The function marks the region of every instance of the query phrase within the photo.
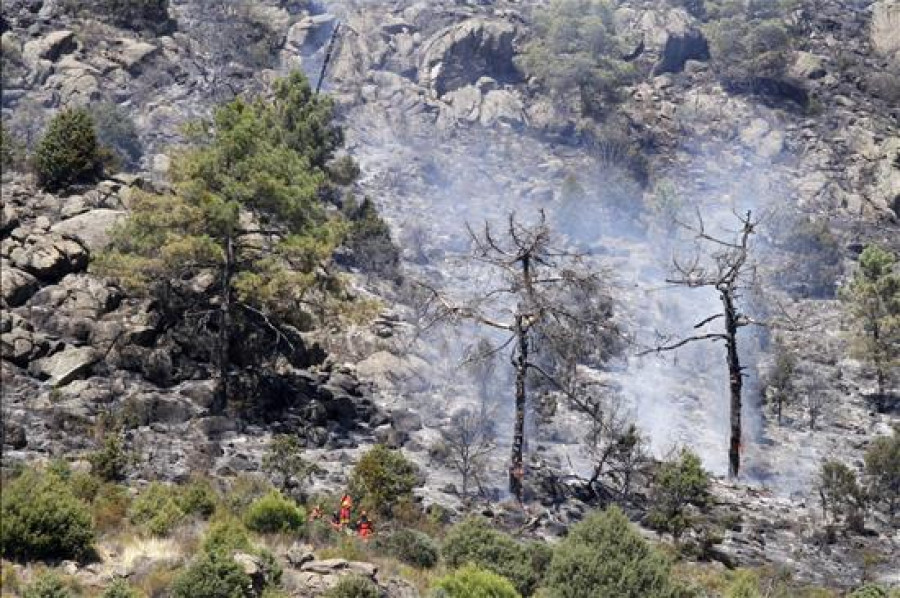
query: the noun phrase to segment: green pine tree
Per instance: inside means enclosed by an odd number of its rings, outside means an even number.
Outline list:
[[[106,153],[97,140],[93,119],[85,109],[71,109],[60,112],[52,119],[46,132],[39,142],[33,159],[35,172],[40,185],[50,191],[58,191],[77,184],[92,183],[99,178],[103,170],[103,161]]]
[[[329,267],[332,254],[347,229],[337,212],[327,210],[322,198],[333,188],[326,165],[342,141],[341,131],[332,118],[332,103],[328,97],[313,95],[303,74],[295,73],[275,84],[272,99],[236,99],[218,108],[211,121],[196,123],[186,130],[192,143],[173,155],[172,193],[137,195],[128,221],[116,232],[112,249],[99,259],[99,268],[131,287],[148,291],[160,300],[181,302],[168,310],[170,317],[209,323],[209,361],[217,364],[220,387],[212,410],[221,412],[228,400],[233,341],[259,335],[267,336],[277,351],[290,354],[295,350],[296,328],[306,328],[338,309],[345,298],[339,279]]]
[[[877,408],[883,411],[888,405],[887,386],[900,364],[900,273],[897,266],[897,256],[885,249],[871,244],[860,254],[859,267],[850,283],[842,295],[855,322],[855,340],[854,353],[860,358],[868,362],[875,370],[877,389],[875,400]]]

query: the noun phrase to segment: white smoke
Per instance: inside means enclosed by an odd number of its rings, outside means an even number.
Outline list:
[[[623,366],[608,374],[621,389],[654,453],[661,457],[675,445],[688,445],[700,454],[707,468],[719,476],[727,473],[728,419],[728,379],[722,343],[698,342],[674,353],[636,357],[637,349],[654,345],[662,334],[676,339],[696,333],[693,325],[722,310],[715,290],[667,286],[673,252],[687,256],[695,247],[687,232],[668,238],[658,226],[648,230],[647,221],[622,205],[646,200],[638,186],[583,147],[550,143],[508,127],[440,129],[433,111],[412,110],[401,104],[387,111],[382,103],[357,105],[347,113],[348,147],[363,169],[362,189],[372,196],[400,242],[409,274],[439,282],[451,296],[470,297],[491,273],[459,265],[468,248],[466,224],[500,223],[513,211],[526,220],[544,208],[555,231],[572,246],[594,254],[598,264],[613,269],[618,318],[634,341]],[[683,201],[681,216],[689,221],[698,209],[712,233],[726,235],[740,224],[733,213],[764,212],[768,206],[785,202],[782,190],[770,177],[768,163],[722,142],[719,146],[707,143],[688,162],[655,175],[644,195],[650,194],[655,180],[669,178]],[[417,349],[430,364],[436,378],[421,398],[438,411],[472,400],[478,380],[471,380],[459,364],[480,331],[470,327],[434,330]],[[777,487],[780,472],[767,470],[756,443],[764,437],[756,377],[759,343],[752,328],[740,333],[741,358],[747,374],[744,393],[744,472],[747,479],[760,474]],[[500,405],[512,405],[508,376],[499,376],[494,390]],[[561,191],[569,180],[584,190],[578,205],[566,205]],[[329,2],[329,10],[352,10],[357,3]],[[500,370],[508,366],[506,356],[500,358]],[[721,319],[706,326],[713,332]]]

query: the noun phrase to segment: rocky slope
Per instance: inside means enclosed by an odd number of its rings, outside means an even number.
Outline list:
[[[379,441],[401,447],[429,473],[421,494],[425,502],[458,507],[454,475],[427,451],[454,410],[475,400],[476,379],[461,374],[458,359],[472,331],[446,329],[418,339],[409,297],[387,282],[358,277],[360,292],[380,296],[387,309],[372,325],[308,339],[309,365],[291,372],[292,398],[278,417],[243,422],[207,414],[213,390],[209,366],[178,349],[153,307],[89,272],[90,257],[108,242],[108,227],[124,217],[134,187],[166,184],[166,146],[179,140],[178,127],[236,93],[256,93],[278,73],[297,66],[316,78],[334,26],[343,27],[325,87],[338,101],[350,153],[363,167],[358,192],[372,196],[393,228],[408,277],[435,280],[462,295],[485,273],[459,267],[456,257],[466,251],[465,224],[544,209],[569,246],[589,248],[615,275],[620,321],[648,341],[654,330],[673,331],[717,300],[678,291],[659,293],[672,250],[639,218],[623,218],[620,204],[647,202],[658,182],[671,181],[680,196],[724,219],[732,205],[810,218],[829,222],[841,243],[837,269],[848,272],[862,245],[875,240],[900,249],[900,111],[878,91],[875,76],[900,69],[896,3],[808,0],[791,16],[803,30],[790,70],[814,100],[811,108],[726,92],[699,49],[700,23],[684,9],[662,1],[622,2],[615,19],[647,76],[630,88],[613,127],[648,147],[649,182],[635,182],[576,133],[583,125],[566,104],[550,97],[516,68],[516,55],[531,34],[532,2],[332,2],[322,6],[267,0],[231,9],[201,0],[172,1],[176,31],[163,35],[134,32],[68,13],[61,1],[19,0],[3,4],[3,48],[19,52],[11,68],[4,66],[3,119],[24,138],[33,138],[52,112],[64,106],[111,102],[128,107],[146,150],[137,170],[63,198],[41,192],[24,176],[4,173],[2,234],[3,302],[2,345],[4,462],[78,455],[92,449],[113,414],[129,422],[128,445],[138,456],[132,480],[183,479],[195,469],[221,476],[258,470],[264,445],[274,432],[301,433],[312,457],[329,471],[315,487],[338,488],[360,447]],[[785,565],[805,579],[843,586],[859,581],[865,550],[885,557],[872,576],[899,584],[891,564],[900,558],[900,534],[876,516],[870,534],[824,549],[815,531],[821,522],[811,477],[823,458],[836,457],[857,467],[868,443],[898,421],[897,414],[875,414],[865,398],[873,382],[861,364],[847,357],[846,321],[834,297],[814,298],[801,289],[771,288],[806,324],[785,338],[805,359],[798,378],[799,397],[780,427],[756,400],[748,401],[747,477],[717,484],[718,509],[741,513],[741,523],[728,530],[720,558],[733,563]],[[695,446],[715,474],[725,474],[724,374],[717,347],[701,348],[675,362],[629,356],[612,376],[659,455],[679,441]],[[552,481],[583,470],[578,421],[564,409],[540,425],[531,449],[533,469]],[[560,530],[585,509],[570,498],[537,493],[535,512],[545,531]],[[807,270],[809,257],[780,243],[775,225],[763,229],[764,268]],[[753,382],[763,377],[770,360],[764,337],[746,338]],[[564,206],[561,190],[573,176],[592,199],[573,212]],[[490,490],[502,497],[505,445],[500,444],[494,463]],[[811,404],[821,411],[815,431],[807,423]],[[495,393],[508,393],[498,378]]]

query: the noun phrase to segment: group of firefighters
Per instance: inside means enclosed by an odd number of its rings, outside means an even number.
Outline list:
[[[373,522],[368,518],[367,510],[360,510],[358,518],[354,525],[352,522],[353,500],[349,494],[344,494],[340,500],[339,510],[332,513],[330,523],[333,529],[340,532],[355,531],[361,539],[368,540],[374,532]],[[322,519],[326,515],[318,503],[311,512],[310,517],[310,521]]]

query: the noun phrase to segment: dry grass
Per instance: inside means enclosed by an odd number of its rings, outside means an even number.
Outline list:
[[[147,560],[151,562],[178,562],[184,559],[184,548],[176,538],[136,538],[133,543],[124,547],[119,562],[128,570],[141,560]]]
[[[0,567],[0,598],[18,596],[21,591],[22,584],[18,574],[14,566],[10,563],[4,561]]]
[[[385,557],[371,556],[368,560],[378,566],[379,576],[401,578],[413,584],[422,596],[428,595],[437,580],[448,572],[442,564],[430,569],[420,569],[407,565],[392,557]]]
[[[700,596],[725,596],[737,591],[739,585],[743,591],[749,586],[754,588],[760,596],[776,598],[837,598],[839,594],[827,589],[794,582],[786,572],[769,567],[729,570],[709,564],[682,562],[675,566],[673,573],[675,579],[689,586]]]
[[[168,590],[177,576],[180,572],[179,568],[173,565],[165,563],[157,563],[146,575],[136,576],[133,581],[133,585],[148,598],[161,598],[168,595]]]

